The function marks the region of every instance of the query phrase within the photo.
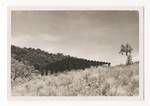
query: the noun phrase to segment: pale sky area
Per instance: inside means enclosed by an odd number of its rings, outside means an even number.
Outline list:
[[[21,47],[28,47],[39,48],[46,51],[50,53],[56,53],[60,52],[64,54],[87,59],[94,60],[110,62],[113,64],[111,65],[124,64],[126,61],[126,57],[117,53],[120,51],[120,45],[128,42],[133,48],[133,59],[134,61],[138,60],[139,54],[139,16],[137,11],[12,11],[11,24],[12,44]]]

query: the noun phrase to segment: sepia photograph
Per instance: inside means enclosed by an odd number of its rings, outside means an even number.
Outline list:
[[[142,41],[140,22],[141,17],[138,10],[129,10],[124,10],[11,10],[10,13],[10,64],[9,80],[10,84],[9,88],[11,96],[47,96],[45,97],[54,96],[69,96],[73,97],[78,96],[94,96],[131,97],[137,97],[142,95],[141,90],[143,86],[142,75],[143,70],[141,66],[143,64],[142,55],[143,49],[140,42]]]

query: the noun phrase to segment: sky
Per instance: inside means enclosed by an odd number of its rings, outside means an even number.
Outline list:
[[[93,60],[111,62],[112,65],[123,64],[126,62],[126,57],[119,54],[121,44],[129,43],[134,49],[132,55],[134,61],[137,61],[139,57],[139,16],[137,11],[12,11],[11,18],[11,30],[12,44],[21,47],[28,47],[39,48],[46,51],[50,53],[64,53],[62,54]]]

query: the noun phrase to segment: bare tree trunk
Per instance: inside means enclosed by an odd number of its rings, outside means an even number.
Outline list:
[[[127,60],[126,65],[131,65],[132,63],[132,57],[130,53],[128,56],[127,54]]]

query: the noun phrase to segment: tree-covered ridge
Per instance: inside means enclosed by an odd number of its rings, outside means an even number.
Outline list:
[[[75,70],[80,69],[90,68],[92,66],[101,66],[105,64],[110,65],[110,63],[104,62],[94,61],[81,58],[73,57],[72,57],[68,55],[64,55],[61,53],[54,54],[46,52],[40,49],[30,48],[25,48],[27,47],[22,48],[12,45],[11,48],[11,56],[18,61],[24,62],[22,63],[26,65],[34,66],[35,69],[40,71],[41,75],[45,75],[44,74],[48,75],[49,71],[51,73],[63,72],[64,71],[69,71],[73,69]]]

